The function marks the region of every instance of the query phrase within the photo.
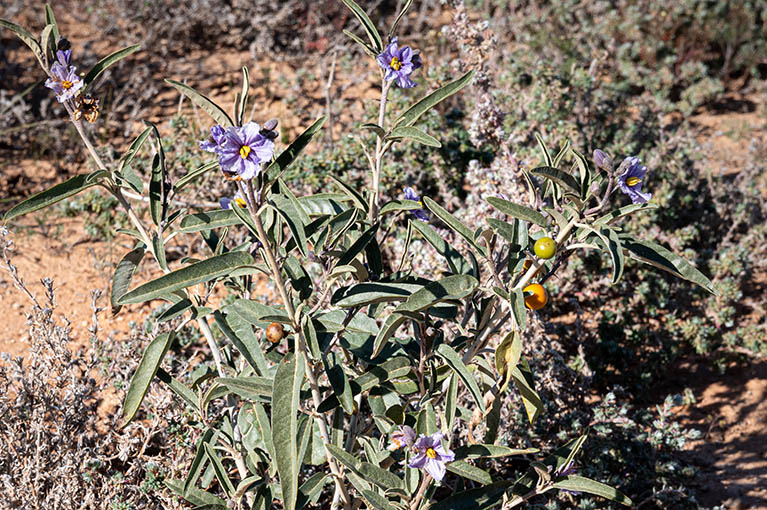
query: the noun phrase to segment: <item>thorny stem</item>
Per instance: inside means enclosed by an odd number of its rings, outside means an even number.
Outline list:
[[[292,302],[289,296],[277,261],[259,215],[255,213],[258,209],[252,181],[247,181],[247,192],[248,198],[252,205],[250,209],[258,237],[261,243],[276,286],[284,303],[296,335],[297,342],[296,349],[307,355],[307,349],[302,330]],[[339,499],[343,501],[344,508],[351,508],[351,499],[342,480],[342,473],[334,458],[326,448],[326,457],[336,485],[336,489],[333,499],[335,507]],[[310,384],[312,399],[316,410],[322,402],[318,380],[310,363],[305,363],[305,372]],[[323,415],[314,413],[314,416],[324,443],[329,445],[331,441],[327,423]]]
[[[378,212],[378,205],[381,171],[383,155],[384,151],[382,137],[377,133],[375,157],[375,164],[373,168],[373,184],[369,201],[368,221],[372,224]],[[381,97],[379,111],[378,125],[384,129],[387,100],[391,82],[382,78],[382,84]]]

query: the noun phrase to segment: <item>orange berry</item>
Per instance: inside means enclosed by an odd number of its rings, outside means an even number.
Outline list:
[[[524,301],[527,308],[534,310],[538,310],[545,306],[548,300],[548,296],[544,287],[537,283],[529,285],[523,289],[523,293],[532,293],[525,296]]]
[[[281,341],[284,336],[284,330],[282,324],[275,322],[271,322],[266,329],[266,337],[269,342],[273,343],[277,343]]]

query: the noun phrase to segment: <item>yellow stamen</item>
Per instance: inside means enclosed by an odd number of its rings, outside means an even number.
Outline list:
[[[426,456],[432,459],[433,459],[437,458],[437,454],[435,450],[431,448],[428,448],[425,453],[426,453]]]
[[[243,198],[239,197],[238,197],[234,200],[236,204],[242,208],[246,208],[247,207],[247,203],[246,202]]]
[[[70,89],[73,85],[73,83],[72,82],[68,80],[65,80],[61,82],[64,89]]]
[[[626,184],[630,187],[636,186],[640,181],[641,183],[641,179],[637,177],[628,177],[630,178],[626,179]]]
[[[251,151],[250,147],[246,145],[245,145],[240,148],[239,153],[242,159],[247,159]]]
[[[395,57],[392,58],[390,65],[391,68],[397,71],[401,69],[402,64],[399,58],[395,56]]]
[[[421,200],[418,201],[419,207],[420,205],[422,209],[424,206],[423,201]]]

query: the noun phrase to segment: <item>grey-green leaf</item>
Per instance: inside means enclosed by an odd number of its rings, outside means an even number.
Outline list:
[[[492,478],[488,472],[480,468],[461,460],[457,460],[446,465],[447,470],[460,476],[477,482],[483,485],[488,485],[492,483]]]
[[[298,459],[298,412],[300,391],[304,376],[305,360],[301,353],[297,353],[291,360],[280,362],[275,375],[272,397],[272,418],[271,423],[276,467],[279,475],[283,496],[283,505],[286,510],[295,510],[298,494],[298,475],[301,465],[301,459]]]
[[[225,227],[241,224],[240,220],[232,209],[222,209],[218,210],[205,211],[185,216],[181,221],[180,226],[181,231],[186,233]]]
[[[328,117],[322,116],[303,132],[284,150],[280,154],[264,171],[266,176],[265,180],[267,184],[276,180],[295,160],[312,139],[319,131]]]
[[[485,413],[485,406],[483,397],[480,389],[474,378],[465,365],[456,351],[447,344],[442,343],[436,349],[437,354],[451,367],[461,379],[469,390],[477,405],[482,412]]]
[[[140,45],[136,44],[117,51],[101,59],[87,74],[84,79],[84,86],[83,91],[87,90],[91,83],[110,66],[140,49]]]
[[[396,119],[395,126],[412,126],[425,113],[434,106],[448,97],[456,93],[471,82],[473,77],[474,71],[469,71],[458,79],[444,86],[428,95],[409,108]]]
[[[431,211],[454,231],[462,237],[472,246],[484,256],[486,255],[488,249],[484,246],[479,244],[475,241],[473,232],[446,210],[429,197],[424,197],[423,199],[424,203],[428,208]]]
[[[619,491],[607,485],[588,478],[576,475],[569,475],[554,482],[553,487],[557,489],[562,489],[572,491],[582,492],[599,496],[619,503],[626,506],[634,505],[632,500]]]
[[[531,173],[535,175],[539,175],[544,177],[563,187],[569,192],[579,197],[581,196],[580,185],[572,175],[555,168],[548,166],[534,168]]]
[[[439,148],[442,146],[440,141],[430,135],[419,129],[411,126],[400,126],[393,129],[385,139],[392,140],[410,139],[424,145]]]
[[[493,207],[503,213],[516,218],[533,223],[547,229],[548,224],[545,217],[539,212],[528,207],[513,203],[498,197],[488,197],[487,200]]]
[[[124,295],[117,300],[119,305],[139,303],[160,297],[186,288],[201,283],[232,274],[236,270],[238,275],[256,272],[253,259],[247,252],[235,251],[212,257],[187,266],[167,274],[140,286]]]
[[[650,241],[637,240],[630,236],[621,234],[620,238],[623,248],[629,252],[630,257],[653,266],[696,284],[713,294],[717,294],[711,281],[693,265],[681,257],[660,245]]]
[[[175,332],[160,334],[148,345],[136,370],[131,380],[125,399],[122,410],[123,422],[123,427],[132,421],[136,414],[149,388],[151,382],[158,370],[163,359],[175,337]]]
[[[96,180],[88,180],[89,174],[79,174],[79,175],[32,196],[15,206],[6,213],[4,219],[7,221],[19,216],[30,213],[49,206],[76,194],[100,183]]]
[[[345,5],[349,8],[362,25],[369,39],[374,50],[379,54],[385,48],[381,37],[377,29],[365,12],[354,0],[342,0]]]
[[[128,292],[132,278],[136,271],[145,253],[145,248],[143,245],[125,254],[117,266],[113,276],[110,297],[111,304],[114,309],[120,306],[117,303],[119,298]]]
[[[166,79],[165,81],[187,97],[197,106],[201,108],[211,116],[215,122],[219,124],[225,128],[233,125],[233,121],[224,110],[208,98],[194,89],[180,82],[174,80]]]
[[[0,19],[0,26],[8,29],[14,32],[20,40],[26,44],[33,52],[38,60],[41,66],[45,66],[43,51],[33,35],[27,31],[27,30],[20,26],[4,19]]]

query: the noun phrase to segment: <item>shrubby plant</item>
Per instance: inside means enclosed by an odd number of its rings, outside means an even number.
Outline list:
[[[472,70],[394,113],[387,106],[392,86],[417,90],[421,55],[397,37],[397,26],[413,1],[407,1],[385,37],[354,0],[342,0],[363,27],[364,36],[348,33],[381,70],[381,92],[377,117],[359,127],[375,139],[354,133],[369,168],[369,181],[363,190],[333,176],[337,191],[297,197],[281,177],[322,128],[326,119],[320,118],[282,150],[277,150],[276,122],[248,118],[249,72],[243,67],[242,88],[235,96],[233,115],[182,81],[166,80],[212,118],[210,136],[199,145],[216,158],[180,177],[170,172],[157,126],[149,124],[114,165],[104,164],[82,123],[98,121],[98,101],[91,90],[101,71],[139,48],[132,46],[101,59],[84,77],[75,71],[76,53],[59,33],[52,10],[46,5],[46,25],[39,39],[10,21],[0,21],[32,49],[48,79],[46,84],[64,107],[98,168],[27,199],[6,213],[6,220],[36,211],[97,185],[111,194],[125,211],[132,227],[121,232],[135,239],[135,247],[122,258],[112,279],[112,308],[159,300],[167,303],[156,317],[159,333],[146,348],[126,395],[122,413],[126,424],[134,419],[154,378],[168,386],[198,420],[201,436],[186,478],[163,480],[179,497],[200,508],[271,508],[274,502],[290,510],[318,503],[333,508],[515,508],[547,492],[587,493],[630,506],[631,500],[615,488],[578,474],[578,454],[588,438],[585,434],[550,452],[504,446],[502,412],[507,392],[518,392],[530,425],[545,411],[523,345],[530,332],[530,315],[562,296],[552,295],[545,285],[567,259],[583,251],[605,252],[612,263],[611,282],[619,283],[629,257],[713,291],[711,282],[689,262],[658,244],[633,236],[615,222],[656,208],[645,181],[651,173],[634,155],[618,160],[598,149],[590,161],[568,143],[553,153],[538,136],[542,164],[528,171],[522,166],[523,194],[483,197],[495,212],[478,229],[469,228],[439,203],[409,187],[400,198],[382,201],[381,177],[390,151],[404,139],[438,149],[442,142],[417,126],[424,114],[473,81]],[[188,385],[160,367],[169,347],[188,324],[195,324],[210,349],[214,369],[193,371]],[[207,172],[220,172],[233,188],[218,209],[193,212],[176,206],[174,195]],[[170,264],[165,250],[173,238],[200,235],[209,251]],[[416,237],[422,238],[444,263],[425,274],[415,273],[407,253]],[[136,155],[152,136],[156,141],[149,183],[143,183],[132,167]],[[154,261],[164,275],[134,287],[133,275],[146,257]],[[276,287],[277,301],[259,300],[255,283],[261,273]],[[144,223],[124,193],[146,196],[151,224]],[[498,460],[515,457],[516,475],[492,470]],[[399,231],[406,237],[404,252],[395,259],[389,247]],[[448,227],[462,242],[448,243],[433,226]],[[233,244],[229,232],[237,228],[248,232],[244,242]],[[613,209],[616,195],[631,203]]]

